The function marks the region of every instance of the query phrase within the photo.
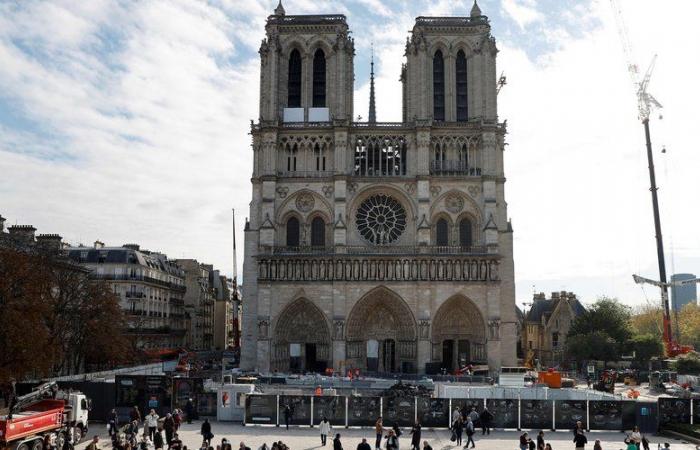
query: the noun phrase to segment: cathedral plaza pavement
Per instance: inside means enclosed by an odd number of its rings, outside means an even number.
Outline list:
[[[318,428],[301,427],[290,427],[289,431],[282,427],[252,426],[245,427],[238,423],[226,422],[212,422],[213,446],[220,444],[222,438],[227,438],[232,445],[232,450],[237,450],[241,440],[252,450],[257,450],[265,442],[269,447],[272,441],[282,440],[292,450],[322,449]],[[479,431],[476,435],[476,450],[518,450],[519,431],[492,431],[490,436],[482,437]],[[344,450],[354,450],[364,436],[374,449],[374,429],[343,428],[337,427],[331,430],[333,434],[340,433]],[[617,450],[626,448],[623,442],[625,435],[619,432],[587,432],[589,443],[586,448],[591,450],[596,439],[601,440],[603,450]],[[450,442],[450,432],[445,429],[433,430],[424,428],[421,440],[427,440],[434,450],[457,450],[461,447]],[[180,438],[189,450],[198,450],[201,446],[200,428],[202,421],[197,421],[189,425],[184,423],[179,431]],[[571,431],[552,432],[545,430],[545,440],[552,445],[553,450],[574,450]],[[670,442],[672,450],[696,450],[696,445],[662,436],[648,436],[650,440],[650,450],[657,450],[657,443]],[[90,436],[99,430],[100,438],[99,448],[106,449],[110,447],[104,424],[93,424]],[[404,450],[410,449],[410,428],[402,428],[403,434],[400,439],[400,448]],[[91,439],[86,439],[75,449],[84,450]],[[332,450],[332,442],[330,437],[325,448]],[[536,436],[537,431],[529,431],[532,437]]]

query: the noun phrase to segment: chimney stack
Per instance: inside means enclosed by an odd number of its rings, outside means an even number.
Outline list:
[[[551,297],[552,300],[559,299],[560,296],[559,292],[552,292]]]
[[[138,251],[140,250],[140,246],[137,244],[129,243],[131,244],[125,244],[121,247],[133,250]]]
[[[6,220],[6,219],[0,215],[0,233],[3,233],[4,231],[4,224]]]
[[[37,244],[43,248],[47,250],[54,251],[60,251],[62,248],[62,237],[57,234],[41,234],[36,237]]]
[[[100,249],[104,248],[105,244],[99,240],[96,240],[94,243],[94,248],[96,249]]]
[[[33,243],[34,241],[36,228],[31,225],[14,225],[7,228],[11,236],[29,243]]]

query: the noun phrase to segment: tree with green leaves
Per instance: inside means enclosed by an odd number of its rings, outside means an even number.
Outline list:
[[[613,298],[601,297],[582,314],[574,320],[567,336],[567,354],[576,361],[593,360],[611,361],[620,359],[620,356],[629,350],[633,334],[631,326],[631,309]]]

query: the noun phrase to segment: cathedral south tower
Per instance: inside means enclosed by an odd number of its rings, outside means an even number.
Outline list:
[[[266,372],[306,372],[358,368],[364,373],[432,373],[472,365],[487,365],[492,371],[516,363],[516,328],[512,233],[505,203],[503,160],[505,126],[497,120],[496,44],[488,21],[475,4],[468,17],[418,17],[405,45],[405,62],[399,74],[403,89],[403,121],[390,123],[376,121],[373,110],[367,123],[353,120],[354,44],[344,15],[287,15],[281,4],[267,20],[266,33],[260,48],[260,117],[251,127],[254,167],[249,221],[246,225],[243,298],[243,330],[241,368]]]

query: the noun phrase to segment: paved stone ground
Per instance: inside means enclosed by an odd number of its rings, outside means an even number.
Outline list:
[[[212,431],[215,435],[214,442],[219,443],[224,436],[231,442],[234,450],[238,450],[238,444],[242,441],[253,450],[257,450],[263,443],[281,440],[292,450],[322,450],[318,429],[291,427],[286,431],[284,427],[246,426],[229,422],[212,422]],[[519,431],[493,431],[490,436],[483,437],[479,432],[476,436],[476,450],[518,450]],[[374,429],[359,429],[333,428],[332,433],[340,433],[344,450],[354,450],[364,436],[374,448]],[[587,434],[589,441],[588,450],[592,450],[594,441],[600,439],[603,450],[617,450],[626,448],[623,442],[625,435],[619,432],[591,432]],[[450,432],[444,429],[438,430],[423,429],[422,440],[428,441],[434,450],[459,450],[459,447],[450,442]],[[183,424],[180,431],[180,438],[189,450],[198,450],[201,445],[201,437],[199,433],[201,421],[189,425]],[[552,446],[553,450],[574,450],[571,432],[557,432],[545,431],[545,438]],[[665,437],[649,436],[650,440],[650,450],[657,450],[657,443],[670,442],[672,450],[696,450],[696,445]],[[101,424],[94,424],[90,434],[99,433],[101,437],[100,448],[107,449],[111,447],[108,443],[105,426]],[[400,449],[410,450],[410,440],[409,429],[403,429],[404,434],[400,439]],[[77,450],[84,450],[90,439],[77,446]],[[325,449],[332,450],[332,444],[330,438]]]

